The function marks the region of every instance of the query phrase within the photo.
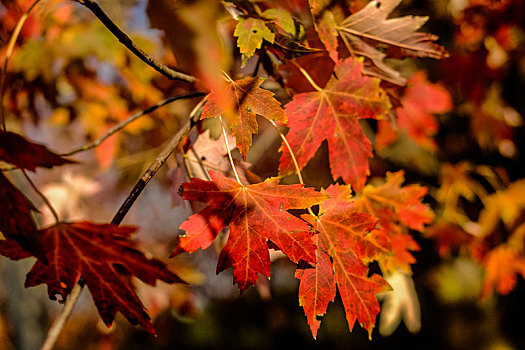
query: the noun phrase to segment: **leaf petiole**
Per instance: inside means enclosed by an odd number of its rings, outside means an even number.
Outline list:
[[[244,187],[244,186],[240,180],[234,164],[229,145],[227,138],[227,136],[223,120],[221,115],[219,118],[220,121],[226,148],[228,155],[232,168],[234,174],[237,182],[242,186]]]
[[[295,167],[296,173],[298,177],[299,183],[303,185],[304,186],[305,184],[302,177],[301,171],[298,164],[295,156],[292,150],[290,145],[287,140],[285,136],[279,128],[277,124],[272,120],[270,120],[270,121],[279,134],[283,142],[286,146],[289,152]],[[310,207],[307,209],[310,215],[317,217],[313,212]]]
[[[318,86],[312,78],[305,69],[300,66],[297,62],[293,61],[291,61],[299,70],[305,77],[315,90],[320,91],[318,92],[323,92],[324,90]]]

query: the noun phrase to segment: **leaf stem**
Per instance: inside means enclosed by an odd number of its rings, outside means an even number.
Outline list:
[[[190,150],[193,154],[203,173],[206,177],[208,181],[211,181],[211,179],[201,159],[194,149],[194,147],[191,147]],[[190,160],[191,162],[191,159]]]
[[[111,32],[115,37],[135,55],[148,65],[169,79],[174,80],[178,80],[190,83],[195,83],[198,79],[195,77],[172,69],[159,62],[137,46],[126,33],[119,28],[108,16],[98,4],[93,0],[75,0],[90,10]]]
[[[58,214],[53,206],[46,196],[40,191],[36,185],[28,175],[26,170],[25,169],[21,169],[22,173],[33,189],[41,198],[44,202],[45,204],[50,210],[57,224],[60,222]]]
[[[22,28],[30,13],[41,0],[35,0],[30,6],[22,15],[19,20],[10,38],[7,48],[5,59],[1,76],[0,81],[0,118],[2,130],[6,131],[5,111],[4,107],[5,83],[8,64],[9,59],[11,56],[17,39],[20,33]]]
[[[318,86],[312,78],[305,69],[304,69],[296,62],[292,60],[291,62],[294,64],[305,77],[315,90],[320,91],[318,92],[323,92],[324,90]]]
[[[281,138],[286,146],[289,152],[295,167],[298,178],[300,184],[304,185],[304,182],[301,174],[301,170],[300,169],[293,151],[292,150],[290,145],[287,140],[285,136],[279,128],[277,124],[272,120],[270,120],[270,121],[279,134]]]
[[[240,180],[240,179],[236,170],[232,156],[227,138],[227,136],[223,120],[221,115],[219,118],[221,125],[222,131],[227,152],[232,168],[233,172],[238,183],[242,186],[244,186]]]
[[[179,142],[179,152],[181,153],[183,166],[184,167],[187,178],[190,179],[194,177],[193,173],[191,169],[191,166],[189,162],[189,158],[187,154],[185,153],[181,144]]]
[[[301,184],[304,186],[305,184],[302,177],[300,169],[293,151],[285,136],[280,129],[276,123],[272,120],[270,120],[270,121],[279,134],[283,142],[286,146],[289,152],[295,167],[299,182]],[[307,208],[309,214],[315,217],[317,217],[310,208]]]

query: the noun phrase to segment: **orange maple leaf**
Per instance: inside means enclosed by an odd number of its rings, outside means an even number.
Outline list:
[[[504,245],[500,245],[488,253],[483,262],[485,266],[486,272],[485,279],[482,291],[482,296],[487,297],[491,293],[493,289],[496,289],[498,293],[505,295],[514,289],[517,282],[517,275],[519,274],[525,279],[525,257],[512,247]]]
[[[222,113],[227,121],[237,142],[237,145],[245,161],[249,149],[252,144],[252,134],[258,133],[258,125],[256,119],[257,114],[279,123],[286,123],[286,117],[280,103],[273,97],[273,93],[259,87],[263,80],[258,77],[250,77],[235,81],[231,81],[229,85],[231,98],[233,101],[233,111],[225,111],[218,100],[215,92],[212,92],[208,97],[202,113],[201,119],[215,117],[219,117]]]
[[[210,171],[211,182],[195,179],[182,185],[182,195],[185,199],[200,201],[209,205],[186,221],[179,227],[187,232],[180,237],[175,247],[173,255],[186,251],[191,252],[208,247],[225,225],[231,227],[228,240],[220,255],[217,272],[233,267],[234,281],[242,291],[256,282],[258,273],[270,277],[270,261],[268,249],[268,240],[274,244],[295,263],[302,261],[315,263],[315,248],[312,237],[314,232],[307,223],[289,213],[287,209],[303,209],[320,203],[328,197],[310,188],[306,189],[301,185],[278,185],[279,178],[271,178],[261,183],[247,186],[243,186],[217,172]]]
[[[375,229],[377,220],[369,215],[355,212],[353,203],[350,199],[350,190],[349,186],[332,185],[324,192],[332,197],[320,204],[320,210],[318,218],[308,215],[303,216],[319,231],[317,257],[317,263],[314,269],[298,269],[296,275],[300,279],[299,296],[300,305],[304,308],[312,333],[315,339],[320,323],[318,317],[325,314],[329,302],[334,300],[336,293],[336,284],[342,299],[350,332],[356,320],[371,334],[375,324],[375,319],[381,308],[375,295],[389,289],[388,283],[381,277],[375,274],[369,278],[367,274],[367,263],[384,254],[388,254],[391,248],[388,237],[384,231]]]
[[[409,251],[419,250],[419,246],[409,234],[403,233],[403,226],[422,232],[425,224],[432,222],[434,215],[430,208],[421,201],[427,190],[424,186],[414,185],[402,186],[404,179],[404,171],[386,174],[386,183],[380,186],[366,185],[359,197],[354,198],[356,207],[356,211],[369,214],[379,219],[379,225],[386,230],[391,241],[393,254],[380,258],[380,264],[383,272],[392,271],[400,268],[410,273],[410,264],[415,263],[415,259]]]

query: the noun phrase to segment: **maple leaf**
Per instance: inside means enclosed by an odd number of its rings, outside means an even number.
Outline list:
[[[346,183],[350,183],[355,190],[359,191],[363,187],[369,172],[368,159],[372,154],[371,144],[364,134],[357,119],[368,118],[380,118],[386,114],[390,106],[388,97],[379,86],[379,80],[363,76],[361,72],[363,65],[359,60],[349,58],[335,67],[335,74],[338,78],[333,77],[329,80],[324,89],[295,95],[293,100],[285,106],[285,113],[288,118],[290,130],[286,136],[301,170],[313,156],[324,139],[328,140],[328,144],[331,172],[334,179],[341,177]],[[286,174],[294,171],[292,159],[287,148],[283,144],[279,170],[281,174]]]
[[[525,196],[523,195],[525,192],[525,179],[520,179],[510,184],[505,190],[496,192],[484,198],[485,206],[481,212],[479,218],[479,224],[481,228],[480,235],[485,236],[491,233],[497,226],[500,221],[501,220],[506,228],[510,228],[515,225],[525,209]]]
[[[132,324],[139,324],[151,333],[155,333],[149,317],[135,292],[127,275],[130,274],[153,286],[157,279],[169,283],[184,282],[176,275],[168,270],[160,260],[146,258],[144,254],[134,248],[129,236],[137,230],[132,227],[119,227],[108,224],[96,224],[89,222],[64,222],[41,230],[41,241],[48,261],[47,265],[38,260],[27,275],[25,286],[29,287],[43,284],[47,284],[49,297],[55,301],[57,293],[65,300],[81,276],[91,293],[102,320],[108,327],[112,324],[117,312],[121,312]],[[7,240],[0,243],[0,253],[14,260],[27,257],[14,242]]]
[[[354,198],[356,211],[368,214],[379,219],[379,224],[388,234],[392,248],[392,254],[383,256],[379,261],[383,273],[399,270],[410,273],[410,265],[417,261],[409,251],[419,250],[419,246],[409,234],[403,233],[403,226],[422,232],[425,224],[430,223],[434,217],[433,213],[429,207],[420,201],[426,193],[427,189],[418,185],[411,185],[402,187],[404,180],[404,171],[399,171],[395,173],[386,173],[386,183],[379,186],[367,185],[359,196]]]
[[[192,216],[179,227],[187,233],[179,238],[172,256],[184,251],[191,252],[209,247],[218,233],[226,226],[231,227],[228,240],[220,255],[217,269],[218,273],[233,266],[234,282],[238,284],[240,290],[244,291],[250,284],[254,284],[257,280],[258,273],[270,277],[270,261],[268,249],[268,240],[274,244],[295,263],[302,261],[315,263],[315,248],[312,238],[313,233],[307,223],[289,213],[287,209],[304,209],[321,202],[328,197],[312,189],[306,189],[301,185],[278,185],[279,178],[270,178],[261,183],[247,186],[243,186],[217,172],[210,171],[211,182],[195,179],[182,185],[182,195],[185,199],[200,201],[209,205]]]
[[[458,247],[465,246],[473,240],[473,236],[464,231],[460,226],[441,219],[433,224],[432,226],[427,228],[424,233],[425,237],[432,239],[440,256],[446,258],[450,256],[452,251]]]
[[[325,46],[330,56],[335,63],[339,61],[337,49],[338,45],[338,41],[337,36],[338,36],[336,20],[333,14],[329,9],[333,2],[330,0],[309,0],[310,8],[314,21],[315,28],[322,42]]]
[[[4,132],[0,132],[0,160],[10,163],[20,168],[35,171],[36,167],[43,167],[50,168],[54,166],[61,165],[68,163],[76,163],[76,162],[65,158],[51,151],[44,146],[29,141],[20,135],[12,132]]]
[[[418,333],[421,327],[420,305],[415,288],[413,279],[408,275],[397,270],[395,273],[386,277],[387,282],[392,286],[392,291],[386,292],[378,295],[379,299],[383,301],[381,308],[381,312],[379,324],[379,331],[382,336],[390,336],[403,319],[407,330],[412,333]]]
[[[516,249],[508,245],[502,244],[488,253],[483,262],[485,266],[486,272],[485,279],[482,291],[482,297],[488,297],[494,288],[498,293],[505,295],[514,289],[517,281],[517,275],[519,274],[525,279],[525,257]]]
[[[245,64],[247,59],[255,53],[256,49],[260,49],[264,39],[265,40],[273,44],[275,36],[271,30],[266,26],[264,20],[255,18],[249,18],[247,19],[240,19],[236,26],[234,33],[234,36],[238,37],[237,44],[243,57],[243,65]]]
[[[409,79],[409,86],[406,90],[401,100],[402,107],[397,108],[397,122],[400,130],[406,130],[408,136],[412,139],[419,145],[433,150],[437,147],[432,137],[438,130],[438,124],[435,118],[432,114],[437,113],[444,113],[448,111],[452,108],[452,101],[449,93],[440,84],[433,84],[428,81],[424,72],[418,72]]]
[[[332,185],[324,192],[332,197],[320,204],[319,217],[304,214],[303,218],[307,219],[319,232],[318,240],[317,261],[315,268],[297,270],[296,277],[300,279],[299,296],[300,305],[304,308],[312,333],[315,339],[320,323],[318,317],[325,314],[329,302],[333,300],[336,294],[336,284],[342,299],[350,332],[357,319],[371,335],[380,307],[375,295],[389,289],[389,285],[378,274],[368,278],[366,263],[384,254],[389,254],[390,244],[384,231],[375,229],[377,220],[369,215],[355,212],[353,203],[350,199],[350,190],[349,186]]]
[[[0,172],[0,232],[8,239],[13,239],[26,251],[46,261],[45,257],[40,244],[40,237],[34,221],[31,215],[31,211],[38,211],[30,201]]]
[[[378,186],[368,185],[364,188],[359,198],[356,198],[356,210],[380,218],[385,218],[391,221],[399,221],[410,228],[419,231],[423,231],[423,225],[431,222],[434,216],[430,208],[421,202],[427,191],[425,187],[414,185],[402,186],[404,179],[404,171],[399,171],[395,173],[387,172],[386,181],[383,185]],[[390,215],[393,211],[394,215]]]
[[[278,123],[286,123],[286,116],[279,102],[273,97],[273,93],[259,87],[263,80],[258,77],[249,77],[239,80],[230,82],[229,87],[231,97],[233,100],[233,113],[226,113],[217,101],[216,93],[212,92],[208,97],[202,113],[201,119],[214,117],[218,117],[223,113],[236,139],[237,145],[245,161],[249,148],[252,143],[252,134],[257,133],[258,129],[258,125],[256,119],[256,113],[270,120],[272,120]]]
[[[337,62],[338,58],[337,47],[337,34],[341,35],[351,53],[368,57],[374,66],[367,67],[367,73],[400,85],[404,85],[406,81],[399,73],[384,63],[386,54],[375,48],[379,45],[394,51],[394,56],[430,57],[440,59],[449,56],[444,48],[434,43],[438,38],[432,34],[417,32],[428,19],[428,17],[418,16],[409,16],[387,19],[392,10],[400,4],[401,0],[375,0],[368,3],[365,7],[348,17],[337,26],[333,15],[326,8],[331,2],[326,0],[310,0],[312,7],[312,13],[316,22],[316,27],[320,38],[329,52],[331,57]]]

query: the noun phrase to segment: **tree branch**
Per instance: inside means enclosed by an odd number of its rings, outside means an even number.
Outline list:
[[[85,145],[73,150],[60,154],[62,156],[69,156],[98,147],[101,144],[108,138],[122,129],[134,121],[143,116],[151,113],[157,109],[161,107],[181,99],[188,99],[202,96],[206,93],[198,92],[192,92],[172,97],[166,99],[161,101],[156,104],[136,113],[113,127],[109,130],[102,136],[96,140],[91,143]],[[19,168],[15,166],[7,166],[0,168],[0,171],[5,172],[14,170]]]
[[[190,83],[194,83],[198,80],[196,77],[176,71],[166,66],[155,59],[138,47],[125,32],[122,31],[108,16],[98,4],[93,0],[75,0],[78,2],[88,8],[111,32],[115,37],[134,54],[144,62],[166,77],[172,80],[178,80]]]
[[[161,101],[156,104],[134,114],[123,121],[119,123],[110,129],[102,136],[98,139],[92,142],[74,150],[61,154],[61,156],[69,156],[85,151],[89,150],[98,146],[108,138],[122,129],[134,121],[143,116],[151,113],[161,107],[181,99],[186,99],[203,96],[205,95],[205,93],[199,92],[191,92],[188,93],[172,97],[166,99]]]

